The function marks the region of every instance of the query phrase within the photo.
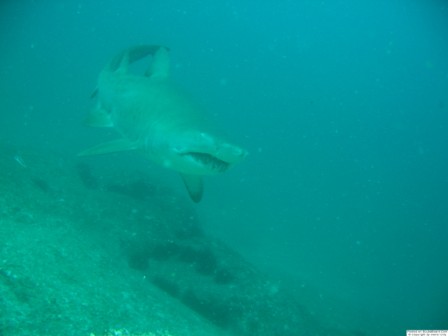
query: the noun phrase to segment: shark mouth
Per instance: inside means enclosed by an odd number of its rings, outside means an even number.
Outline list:
[[[202,166],[204,166],[213,171],[218,172],[223,172],[227,170],[229,168],[230,164],[222,160],[221,160],[210,154],[198,152],[189,152],[182,154],[186,156],[187,156],[197,163]]]

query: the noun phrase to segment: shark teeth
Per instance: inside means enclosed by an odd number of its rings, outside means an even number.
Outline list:
[[[222,172],[228,169],[230,165],[226,162],[217,158],[214,156],[210,154],[198,152],[189,152],[184,154],[184,155],[188,156],[198,163],[209,168],[210,169],[217,172]]]

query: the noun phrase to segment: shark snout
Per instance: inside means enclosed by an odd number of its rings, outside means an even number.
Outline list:
[[[247,152],[247,151],[235,145],[227,143],[222,143],[218,148],[216,154],[215,154],[217,158],[230,164],[234,164],[240,161],[246,157],[248,153]]]

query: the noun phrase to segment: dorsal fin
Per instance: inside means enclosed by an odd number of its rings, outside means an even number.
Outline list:
[[[168,54],[168,48],[162,46],[154,45],[142,45],[129,48],[123,51],[118,54],[112,59],[108,65],[105,70],[113,72],[117,71],[121,72],[123,71],[127,71],[129,65],[151,54],[155,59],[157,54],[163,49]],[[155,68],[163,68],[163,66],[159,65]],[[165,61],[159,61],[156,63],[162,63]],[[150,69],[154,68],[153,64]],[[166,54],[166,58],[168,57]]]
[[[130,64],[129,57],[129,53],[125,52],[122,56],[119,64],[117,70],[116,68],[116,72],[122,73],[126,73],[128,72],[129,64]]]
[[[153,56],[152,62],[145,75],[152,78],[163,79],[169,77],[170,66],[169,51],[164,47],[160,47]]]

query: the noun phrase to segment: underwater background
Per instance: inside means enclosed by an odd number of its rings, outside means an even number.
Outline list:
[[[194,207],[206,233],[222,241],[258,269],[292,290],[309,290],[308,304],[309,310],[326,308],[344,324],[352,323],[368,335],[369,328],[380,325],[385,335],[404,335],[405,329],[447,329],[448,321],[448,4],[442,0],[352,1],[109,1],[23,1],[1,1],[0,9],[0,141],[18,150],[2,152],[1,161],[16,159],[29,148],[73,158],[83,149],[116,137],[112,131],[85,128],[81,122],[93,105],[89,98],[95,87],[98,74],[107,61],[120,50],[136,44],[163,44],[171,49],[172,77],[206,107],[211,119],[236,143],[249,150],[249,157],[226,174],[207,178],[204,200]],[[167,188],[172,188],[187,203],[183,185],[175,174],[129,153],[86,159],[98,176],[112,166],[128,171],[145,171]]]

